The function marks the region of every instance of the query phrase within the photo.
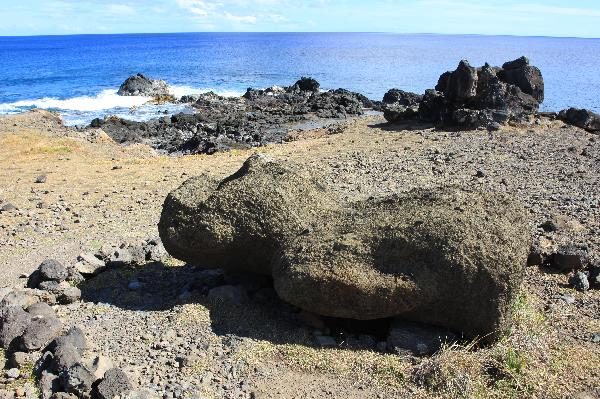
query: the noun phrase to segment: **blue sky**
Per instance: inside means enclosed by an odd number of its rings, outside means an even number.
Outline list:
[[[0,36],[58,34],[164,32],[229,31],[342,31],[417,33],[454,33],[600,37],[600,1],[596,0],[489,0],[485,1],[465,0],[306,0],[101,0],[0,0]]]

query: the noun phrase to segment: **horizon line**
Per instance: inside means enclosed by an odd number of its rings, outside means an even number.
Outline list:
[[[374,32],[366,31],[182,31],[178,32],[145,32],[91,33],[55,34],[21,35],[0,35],[0,38],[32,38],[57,37],[105,36],[150,35],[171,35],[194,34],[374,34],[414,36],[420,35],[443,36],[463,36],[486,37],[503,37],[526,38],[544,38],[567,39],[572,39],[595,40],[600,39],[600,37],[576,36],[526,35],[508,34],[463,33],[414,32],[398,32],[372,31]]]

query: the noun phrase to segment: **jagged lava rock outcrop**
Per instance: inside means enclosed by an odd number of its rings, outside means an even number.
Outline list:
[[[412,320],[446,327],[488,340],[497,337],[509,328],[512,305],[522,280],[530,243],[524,208],[509,197],[496,193],[475,193],[452,189],[421,191],[379,199],[346,203],[323,187],[318,180],[300,169],[254,155],[233,175],[219,182],[203,176],[189,180],[166,198],[158,229],[166,249],[177,258],[207,266],[272,275],[278,295],[284,300],[301,308],[321,315],[366,320],[398,316]]]
[[[143,122],[131,121],[111,116],[93,120],[90,126],[94,128],[100,128],[114,140],[120,144],[144,143],[160,151],[184,154],[209,154],[234,148],[245,148],[256,147],[269,143],[279,143],[285,138],[292,124],[308,120],[331,119],[342,120],[352,116],[362,115],[365,108],[378,107],[377,103],[369,100],[365,96],[342,89],[319,92],[319,82],[311,78],[303,78],[287,88],[275,87],[263,90],[248,89],[244,97],[223,97],[213,93],[182,97],[181,101],[189,103],[195,109],[195,113],[183,113]],[[137,93],[142,89],[147,96],[151,90],[138,85],[137,81],[147,82],[147,78],[131,78],[132,82],[123,84],[128,86],[128,92]]]
[[[570,108],[560,112],[558,115],[558,118],[566,123],[568,123],[586,130],[592,133],[600,134],[600,115],[593,112],[585,109]]]
[[[530,116],[536,114],[544,98],[544,84],[542,74],[538,68],[529,64],[528,58],[522,57],[517,60],[505,63],[501,68],[486,64],[480,68],[473,67],[465,60],[461,61],[456,70],[442,74],[434,90],[427,90],[418,105],[418,113],[414,112],[415,104],[406,105],[401,102],[393,102],[387,105],[385,116],[388,122],[394,123],[405,120],[415,119],[448,127],[470,128],[491,127],[501,124],[526,121]]]
[[[145,96],[152,97],[169,96],[169,89],[167,83],[162,80],[157,80],[149,78],[142,74],[139,73],[128,78],[123,82],[118,91],[118,95],[123,96]]]
[[[419,107],[420,104],[423,99],[423,96],[413,93],[397,89],[391,89],[384,95],[383,102],[383,108],[384,116],[387,121],[392,123],[413,118],[418,117]]]

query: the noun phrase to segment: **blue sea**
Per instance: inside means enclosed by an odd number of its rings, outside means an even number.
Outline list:
[[[289,85],[302,76],[311,76],[320,81],[323,89],[345,88],[360,92],[373,99],[380,99],[388,89],[395,88],[422,93],[425,89],[434,87],[440,74],[455,67],[461,59],[468,59],[472,65],[480,66],[486,61],[496,66],[525,54],[542,70],[546,85],[546,99],[542,109],[552,111],[574,106],[600,111],[600,39],[455,35],[355,33],[188,33],[184,34],[144,34],[20,37],[0,37],[0,113],[7,114],[38,108],[59,111],[69,125],[86,124],[96,117],[116,115],[136,120],[158,117],[158,112],[177,112],[185,109],[180,105],[145,105],[148,99],[120,97],[115,94],[119,86],[128,76],[139,72],[165,80],[170,84],[175,95],[191,94],[212,91],[229,96],[242,95],[248,87],[262,88],[274,85]]]

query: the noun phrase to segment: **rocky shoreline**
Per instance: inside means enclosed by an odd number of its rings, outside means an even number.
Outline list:
[[[53,114],[41,113],[0,119],[0,164],[10,172],[0,177],[0,235],[2,272],[21,279],[0,291],[0,353],[6,364],[0,383],[0,397],[97,398],[306,398],[475,397],[593,398],[599,394],[600,346],[600,192],[600,152],[596,114],[581,109],[543,115],[536,110],[543,97],[541,73],[522,59],[499,68],[472,68],[464,61],[455,72],[443,75],[436,91],[422,96],[391,89],[380,104],[342,90],[323,93],[313,79],[302,79],[288,88],[249,90],[243,98],[229,99],[209,94],[187,99],[199,112],[139,124],[108,118],[81,132],[64,128]],[[163,95],[164,85],[139,76],[122,87],[122,93]],[[289,124],[344,120],[323,134],[289,135]],[[367,108],[383,110],[385,115],[357,117]],[[156,152],[203,155],[185,157],[158,156]],[[527,87],[521,76],[536,77]],[[258,147],[251,151],[225,151]]]
[[[91,127],[101,129],[117,142],[122,144],[141,143],[147,144],[160,151],[172,154],[210,154],[220,151],[232,149],[246,149],[284,141],[292,130],[300,124],[309,122],[324,123],[319,121],[344,121],[352,117],[363,115],[366,109],[379,109],[379,103],[371,101],[359,94],[342,89],[320,92],[320,84],[312,78],[302,78],[292,86],[284,88],[272,87],[265,90],[248,89],[242,98],[221,97],[213,93],[182,97],[178,102],[190,104],[196,111],[192,114],[179,114],[146,122],[134,122],[112,117],[92,121]],[[132,93],[156,97],[158,101],[163,101],[168,92],[168,88],[141,75],[127,79],[121,88],[120,93]],[[157,90],[157,86],[164,89]]]
[[[532,124],[539,115],[539,106],[544,100],[544,83],[541,71],[531,64],[525,56],[498,67],[487,65],[480,68],[471,67],[467,61],[461,61],[456,71],[443,73],[434,89],[428,90],[422,95],[391,89],[380,102],[371,100],[361,94],[342,89],[321,92],[319,82],[305,76],[289,87],[274,86],[263,90],[249,88],[241,98],[224,97],[211,93],[173,98],[166,82],[152,79],[140,74],[128,78],[119,88],[119,95],[140,95],[152,97],[156,103],[175,102],[192,105],[196,112],[189,114],[182,113],[145,122],[136,122],[114,117],[93,120],[90,127],[101,129],[117,142],[123,144],[144,143],[161,152],[172,154],[210,154],[231,149],[246,149],[284,141],[299,124],[309,122],[317,124],[326,119],[337,123],[363,114],[368,110],[383,111],[387,122],[394,123],[419,122],[433,125],[441,129],[483,129],[496,130],[507,124]],[[585,110],[570,109],[547,115],[594,132],[600,132],[600,116]]]

